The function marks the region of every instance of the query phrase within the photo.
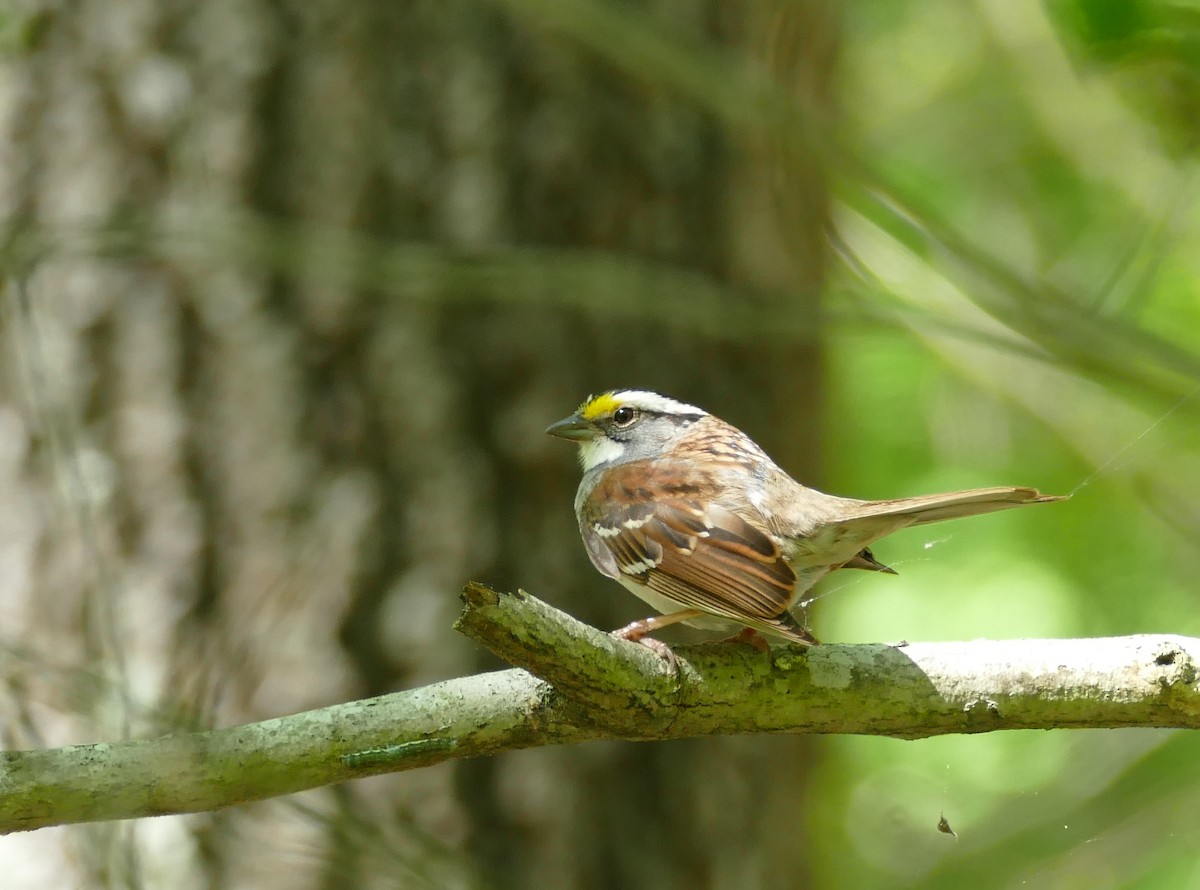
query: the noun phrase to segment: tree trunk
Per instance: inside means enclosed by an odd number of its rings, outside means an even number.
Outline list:
[[[514,305],[521,282],[481,275],[463,281],[360,264],[349,270],[286,237],[214,249],[228,233],[206,213],[214,206],[253,214],[283,236],[303,224],[397,248],[422,247],[462,265],[531,248],[599,251],[621,264],[648,261],[705,275],[763,318],[812,317],[822,282],[827,193],[819,159],[757,133],[732,132],[653,80],[637,80],[526,20],[471,3],[137,3],[132,0],[87,0],[29,18],[28,43],[0,72],[0,197],[6,209],[7,356],[0,388],[0,515],[8,648],[5,745],[28,747],[164,733],[181,726],[226,725],[460,675],[497,662],[450,629],[466,579],[529,589],[601,628],[643,616],[642,605],[588,566],[570,510],[578,470],[568,450],[541,432],[591,392],[618,385],[648,386],[702,404],[748,430],[786,467],[809,481],[819,473],[821,365],[818,341],[697,336],[692,319],[663,316],[648,293],[640,315],[564,294],[559,305]],[[524,752],[377,779],[238,811],[58,835],[77,851],[51,878],[63,884],[179,886],[186,877],[219,886],[542,886],[769,887],[804,883],[804,798],[814,754],[807,740],[781,737],[588,746]],[[645,9],[673,39],[755,58],[806,105],[828,109],[838,22],[822,1],[683,7],[656,0]],[[768,294],[805,293],[805,305]]]

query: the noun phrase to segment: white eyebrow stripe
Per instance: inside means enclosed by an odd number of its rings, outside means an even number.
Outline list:
[[[703,415],[709,413],[702,409],[649,391],[637,390],[624,390],[612,393],[613,398],[619,402],[648,411],[667,414],[680,414]]]

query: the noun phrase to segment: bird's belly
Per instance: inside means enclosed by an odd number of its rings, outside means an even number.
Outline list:
[[[789,563],[798,575],[809,576],[815,574],[808,582],[809,587],[836,566],[840,566],[854,557],[857,552],[870,543],[869,539],[863,540],[864,536],[851,534],[849,525],[835,525],[818,528],[811,535],[786,539],[780,542]],[[801,591],[807,588],[802,584],[798,586]]]
[[[792,567],[797,577],[790,606],[794,605],[800,598],[831,571],[832,567],[827,564],[806,566],[793,564]]]
[[[646,586],[623,577],[618,580],[621,585],[661,614],[668,614],[691,608],[658,593]],[[741,627],[739,623],[708,614],[681,622],[692,627],[713,630],[726,630],[731,631]]]

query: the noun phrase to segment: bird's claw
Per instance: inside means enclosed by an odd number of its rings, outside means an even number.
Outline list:
[[[648,630],[644,621],[637,621],[610,633],[613,637],[642,645],[660,657],[673,670],[678,668],[679,659],[668,645],[657,639],[647,636]]]

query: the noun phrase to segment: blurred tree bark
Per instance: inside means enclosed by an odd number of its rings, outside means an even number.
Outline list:
[[[225,0],[197,4],[85,0],[31,14],[0,74],[0,198],[4,209],[7,343],[0,408],[0,572],[5,608],[5,745],[31,747],[250,720],[472,672],[495,662],[450,631],[465,579],[561,593],[555,603],[604,628],[639,616],[642,607],[588,566],[569,510],[577,475],[571,454],[540,431],[592,392],[614,385],[644,385],[699,402],[748,429],[798,477],[819,479],[821,364],[818,341],[732,343],[592,309],[552,311],[498,305],[483,289],[471,301],[410,303],[325,282],[308,253],[289,258],[287,274],[242,263],[189,260],[153,249],[157,233],[211,203],[388,239],[488,252],[532,244],[593,249],[689,267],[746,293],[808,293],[806,306],[758,297],[744,312],[812,318],[822,283],[827,194],[820,161],[761,133],[731,133],[653,83],[620,76],[564,40],[473,2],[272,3]],[[225,886],[801,886],[808,856],[801,828],[812,744],[784,737],[692,740],[659,745],[602,744],[454,764],[308,795],[302,801],[137,827],[101,826],[67,837],[77,853],[51,876],[63,884],[142,885],[152,873]],[[831,5],[817,1],[682,5],[652,0],[647,9],[680,41],[714,44],[768,70],[807,106],[829,111],[839,23]],[[73,249],[78,234],[114,225],[146,236],[107,252]],[[415,282],[436,296],[441,281]]]

